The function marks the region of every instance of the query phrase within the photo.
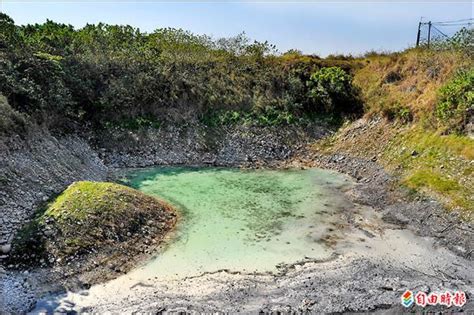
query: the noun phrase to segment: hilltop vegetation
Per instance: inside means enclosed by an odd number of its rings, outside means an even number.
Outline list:
[[[354,81],[361,91],[366,113],[370,116],[381,115],[391,120],[396,120],[406,123],[413,122],[420,123],[425,127],[432,129],[441,129],[445,133],[464,133],[466,126],[474,108],[474,62],[467,50],[450,49],[434,50],[421,48],[408,50],[402,53],[395,53],[384,56],[368,56],[367,65],[355,74]]]
[[[77,30],[71,26],[48,21],[43,24],[16,26],[8,16],[1,14],[0,21],[3,31],[0,40],[0,90],[14,109],[27,113],[39,123],[63,130],[75,125],[91,125],[95,127],[120,126],[135,128],[159,125],[163,123],[180,123],[199,120],[206,121],[223,112],[232,111],[248,117],[262,118],[261,122],[274,124],[294,122],[306,117],[320,114],[333,115],[332,107],[321,106],[321,97],[314,97],[307,82],[314,82],[319,76],[310,78],[313,73],[326,66],[336,66],[349,73],[358,63],[341,60],[323,60],[316,56],[303,56],[300,52],[291,51],[283,55],[277,55],[273,46],[266,42],[252,42],[243,34],[231,38],[214,40],[209,37],[175,29],[158,29],[151,33],[143,33],[134,27],[102,24],[89,25]],[[360,113],[360,104],[349,102],[355,96],[350,89],[344,99],[333,99],[334,93],[325,91],[325,102],[334,103],[339,114]],[[329,87],[341,90],[348,88],[348,77],[344,77],[345,82],[339,87]],[[338,77],[331,85],[341,83]]]
[[[390,54],[368,54],[362,57],[332,56],[322,59],[317,56],[307,56],[293,49],[281,55],[269,42],[252,42],[243,34],[230,38],[214,39],[178,29],[158,29],[151,33],[144,33],[130,26],[99,24],[76,29],[69,25],[48,21],[42,24],[18,26],[6,14],[0,14],[0,92],[7,98],[12,109],[26,115],[34,122],[59,131],[68,131],[91,127],[96,128],[121,127],[131,129],[159,126],[166,123],[185,124],[191,121],[219,124],[247,121],[260,124],[292,124],[319,117],[357,117],[364,112],[407,121],[427,116],[439,102],[433,122],[462,133],[457,122],[466,120],[465,109],[472,105],[472,94],[459,102],[456,95],[472,88],[472,50],[468,40],[472,38],[472,31],[464,31],[445,47],[438,45],[435,50],[422,49]],[[459,70],[466,73],[441,90],[437,90]],[[391,67],[386,77],[378,76],[378,68]],[[428,70],[424,74],[416,70],[418,66]]]

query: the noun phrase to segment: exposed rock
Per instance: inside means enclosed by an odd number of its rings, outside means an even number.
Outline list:
[[[50,229],[45,229],[43,232],[43,234],[47,237],[54,235],[54,231]]]
[[[11,246],[10,244],[7,244],[0,246],[0,253],[4,254],[8,254],[11,250]]]
[[[177,127],[173,126],[144,130],[137,134],[130,134],[124,131],[115,131],[98,136],[95,142],[101,157],[107,165],[115,168],[130,167],[145,167],[159,164],[163,165],[174,164],[230,166],[241,166],[259,163],[265,164],[271,162],[284,160],[295,155],[299,148],[304,148],[307,144],[328,134],[328,129],[320,124],[305,126],[280,126],[276,127],[248,126],[223,126],[218,129],[206,127],[198,124],[193,126]]]

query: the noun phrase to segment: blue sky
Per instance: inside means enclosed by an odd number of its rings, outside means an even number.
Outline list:
[[[330,53],[351,53],[356,54],[371,50],[385,50],[392,51],[406,48],[414,43],[416,36],[416,29],[421,16],[434,21],[458,20],[473,17],[473,3],[469,1],[423,1],[419,2],[401,1],[338,1],[334,2],[312,1],[258,1],[244,1],[180,1],[174,2],[154,1],[18,1],[0,0],[0,10],[10,15],[17,24],[40,23],[48,19],[80,27],[88,23],[128,24],[149,32],[161,27],[169,27],[182,28],[200,34],[207,34],[217,38],[232,36],[244,31],[250,38],[273,43],[282,52],[292,48],[299,49],[306,53],[314,53],[324,56]],[[442,29],[447,33],[451,29]]]

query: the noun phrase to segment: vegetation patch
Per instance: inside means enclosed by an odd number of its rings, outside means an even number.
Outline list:
[[[354,72],[354,85],[360,89],[365,113],[370,116],[382,115],[391,120],[398,120],[405,123],[413,121],[422,123],[427,127],[435,129],[442,127],[449,129],[457,122],[466,120],[466,114],[465,109],[473,105],[469,91],[473,90],[472,79],[472,58],[467,56],[463,50],[448,49],[436,51],[422,48],[418,48],[388,55],[369,55],[365,57],[366,66]],[[460,74],[457,78],[453,79],[456,74]],[[443,118],[450,116],[450,120]]]
[[[26,125],[26,121],[25,116],[12,108],[8,103],[6,98],[0,94],[0,136],[7,136],[24,131]]]
[[[474,207],[474,197],[472,193],[474,189],[474,178],[472,174],[472,162],[474,158],[474,140],[465,136],[453,135],[444,135],[439,132],[426,130],[419,127],[412,127],[399,132],[387,146],[383,155],[383,159],[389,168],[400,176],[408,187],[428,192],[441,199],[449,209],[456,209],[470,216]]]
[[[427,187],[441,193],[448,193],[459,189],[459,184],[455,181],[448,178],[436,172],[434,172],[424,169],[426,170],[419,170],[409,176],[405,181],[408,186],[414,188],[422,188]]]
[[[463,133],[469,121],[470,117],[474,115],[474,67],[469,70],[458,71],[460,72],[439,90],[439,100],[436,109],[436,114],[439,119],[448,132]]]
[[[383,120],[378,122],[374,121],[363,122],[359,125],[349,125],[343,128],[335,136],[319,141],[313,149],[326,154],[335,153],[344,153],[368,159],[376,160],[398,179],[401,184],[416,191],[422,192],[439,200],[445,205],[447,209],[458,211],[463,215],[466,220],[472,220],[474,205],[474,197],[472,193],[474,186],[473,162],[474,158],[474,140],[466,136],[450,134],[444,135],[438,131],[425,129],[415,124],[406,125]]]
[[[19,233],[13,244],[13,254],[10,259],[12,264],[28,266],[67,265],[80,262],[87,266],[93,260],[100,259],[102,264],[112,263],[120,264],[131,255],[135,255],[141,251],[141,245],[157,243],[173,226],[176,220],[176,215],[172,207],[165,203],[131,188],[112,183],[94,182],[84,182],[72,183],[67,189],[37,213],[34,219],[23,228]]]
[[[205,126],[216,127],[230,125],[257,126],[271,126],[306,125],[314,123],[318,123],[326,125],[330,128],[336,128],[340,126],[345,119],[344,117],[339,114],[332,113],[316,112],[296,115],[288,111],[280,111],[269,108],[266,110],[250,111],[222,111],[210,112],[202,117],[201,121]]]

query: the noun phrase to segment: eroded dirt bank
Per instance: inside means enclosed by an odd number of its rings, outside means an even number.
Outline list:
[[[347,229],[345,239],[337,243],[337,257],[327,262],[312,262],[283,268],[280,275],[248,275],[223,271],[165,283],[155,279],[122,287],[114,296],[102,296],[83,290],[71,300],[65,299],[58,306],[66,310],[70,308],[97,312],[112,311],[122,312],[171,310],[208,311],[310,310],[320,312],[359,311],[390,308],[394,312],[400,311],[399,298],[405,289],[429,291],[462,289],[473,297],[472,277],[474,273],[472,262],[473,231],[471,225],[464,223],[456,216],[448,215],[436,201],[419,196],[412,198],[394,186],[391,177],[373,160],[342,155],[316,155],[305,149],[309,143],[328,133],[322,128],[312,133],[277,130],[228,130],[210,143],[205,133],[187,130],[182,133],[169,130],[161,133],[149,132],[144,136],[131,133],[125,137],[135,138],[135,145],[113,149],[112,143],[128,143],[122,139],[111,141],[109,146],[93,141],[94,150],[83,140],[77,137],[36,139],[27,141],[19,140],[20,146],[12,147],[11,142],[2,156],[2,172],[8,174],[9,182],[2,184],[2,220],[9,223],[7,232],[10,236],[33,212],[37,205],[66,187],[72,181],[81,179],[102,180],[107,176],[108,167],[133,167],[160,164],[196,164],[289,167],[304,167],[315,166],[334,169],[353,177],[358,184],[348,194],[348,198],[366,210],[346,214]],[[34,286],[41,283],[29,273],[3,273],[0,309],[18,312],[26,311],[36,299]],[[472,301],[463,310],[473,310]]]

